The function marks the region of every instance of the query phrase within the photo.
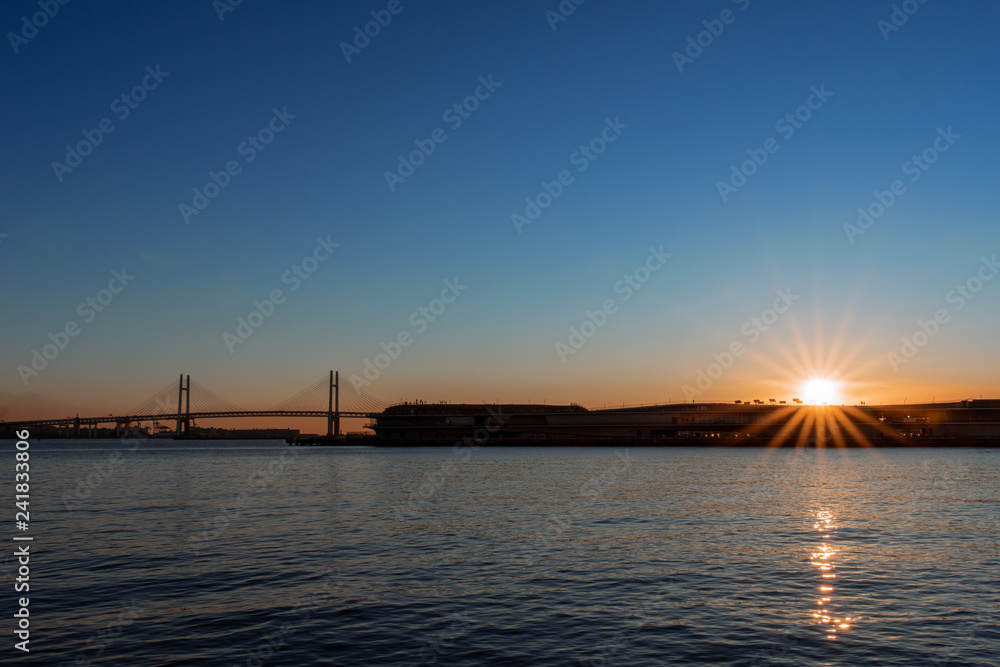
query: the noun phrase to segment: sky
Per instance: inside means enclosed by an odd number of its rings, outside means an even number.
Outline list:
[[[996,160],[1000,151],[998,69],[1000,5],[993,2],[802,2],[747,0],[699,2],[362,2],[186,0],[152,3],[10,0],[0,10],[6,44],[0,47],[3,214],[0,223],[0,419],[125,412],[185,373],[242,408],[270,408],[338,369],[345,393],[357,387],[389,404],[402,400],[579,403],[586,406],[798,397],[810,377],[836,380],[842,402],[892,403],[1000,396],[996,343],[1000,333]]]

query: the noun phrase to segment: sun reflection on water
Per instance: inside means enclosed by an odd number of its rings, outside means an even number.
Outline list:
[[[836,566],[832,558],[839,552],[829,543],[824,541],[819,546],[817,551],[811,554],[810,563],[817,568],[821,575],[822,582],[819,588],[820,595],[812,615],[816,623],[826,626],[827,638],[831,640],[837,639],[838,631],[850,629],[852,618],[839,616],[831,607],[832,596],[835,589],[833,583],[837,576],[835,572]],[[828,540],[839,527],[835,522],[833,514],[827,511],[819,511],[813,527],[821,534],[822,539]]]

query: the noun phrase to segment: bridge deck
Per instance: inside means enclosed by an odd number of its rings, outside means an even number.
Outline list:
[[[10,428],[52,426],[94,425],[105,424],[125,425],[133,423],[152,421],[175,421],[179,419],[233,418],[252,417],[327,417],[332,414],[334,418],[371,418],[380,413],[345,411],[336,412],[309,410],[263,410],[259,411],[232,411],[177,413],[134,415],[109,415],[101,417],[74,417],[58,419],[35,420],[0,422],[0,428]]]

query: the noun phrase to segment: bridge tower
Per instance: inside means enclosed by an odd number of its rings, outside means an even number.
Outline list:
[[[328,429],[327,436],[340,435],[339,387],[339,373],[331,370],[330,375],[328,410]]]
[[[179,380],[177,415],[175,437],[181,437],[189,432],[190,424],[190,375],[187,376],[187,381],[185,387],[185,376],[181,374]],[[186,404],[183,402],[186,397]]]

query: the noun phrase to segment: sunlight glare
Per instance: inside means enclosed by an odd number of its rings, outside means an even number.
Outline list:
[[[815,377],[804,382],[801,387],[800,391],[803,396],[804,402],[811,404],[839,404],[843,401],[840,396],[840,382],[820,377]]]

